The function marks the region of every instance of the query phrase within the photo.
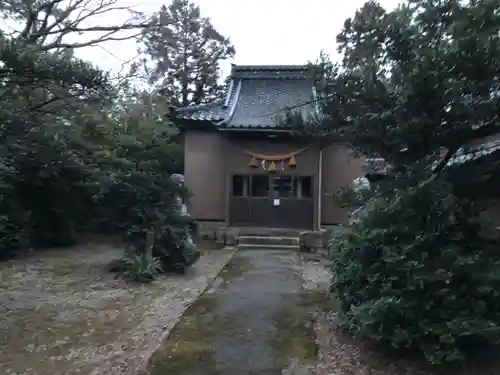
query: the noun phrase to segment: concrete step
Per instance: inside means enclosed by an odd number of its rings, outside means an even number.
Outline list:
[[[238,240],[238,244],[245,245],[255,245],[264,246],[268,245],[285,246],[299,246],[299,237],[267,236],[252,236],[248,235],[248,236],[242,235],[244,236],[239,236]]]
[[[282,250],[295,251],[299,252],[301,248],[297,245],[271,245],[249,244],[239,244],[235,247],[239,250]]]
[[[302,231],[294,229],[270,228],[248,227],[231,227],[241,236],[259,236],[263,237],[267,236],[276,237],[298,237]]]

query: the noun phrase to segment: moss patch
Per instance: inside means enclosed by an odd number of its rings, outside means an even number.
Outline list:
[[[249,260],[243,257],[236,254],[233,258],[223,269],[219,275],[227,282],[233,280],[242,276],[247,272],[253,268],[253,266]]]
[[[148,372],[151,375],[158,375],[173,374],[177,375],[190,374],[194,374],[203,369],[203,374],[215,374],[215,363],[213,359],[213,351],[212,340],[215,332],[214,318],[213,313],[216,300],[210,295],[204,295],[194,304],[188,309],[181,320],[174,328],[170,334],[164,348],[156,352],[152,357],[150,361],[151,365]]]
[[[312,362],[316,359],[317,353],[317,349],[314,340],[314,332],[310,314],[308,309],[295,305],[287,305],[275,312],[272,317],[273,324],[276,330],[268,339],[269,346],[275,351],[279,361],[283,363],[286,363],[293,359],[298,361],[301,364],[307,364]]]

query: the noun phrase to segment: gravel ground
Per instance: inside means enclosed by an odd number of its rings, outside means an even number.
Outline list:
[[[307,291],[327,291],[330,284],[331,274],[328,268],[329,264],[326,258],[319,255],[307,253],[300,253],[300,265],[304,282],[303,288]]]
[[[73,374],[135,374],[144,366],[147,360],[163,341],[183,313],[201,294],[233,255],[231,250],[202,251],[202,256],[185,276],[175,276],[161,277],[150,285],[139,285],[128,283],[105,271],[104,266],[112,259],[122,254],[121,249],[107,245],[89,245],[53,251],[23,259],[0,264],[0,374],[52,375]]]

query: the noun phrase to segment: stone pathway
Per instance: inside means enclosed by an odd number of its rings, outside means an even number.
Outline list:
[[[262,249],[237,252],[233,258],[226,266],[214,284],[187,312],[172,332],[162,349],[153,356],[149,368],[149,375],[187,374],[192,375],[251,375],[308,374],[316,359],[316,350],[310,311],[312,307],[309,294],[304,291],[298,256],[295,252]]]

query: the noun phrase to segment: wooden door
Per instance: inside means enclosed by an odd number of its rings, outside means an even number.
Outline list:
[[[309,176],[304,176],[288,174],[264,174],[260,175],[232,175],[232,182],[231,196],[229,202],[229,222],[231,226],[246,226],[276,228],[313,229],[314,217],[313,178]]]
[[[292,175],[270,175],[271,183],[271,200],[273,227],[280,228],[307,229],[312,229],[314,220],[314,201],[312,191],[312,177],[308,176]]]

